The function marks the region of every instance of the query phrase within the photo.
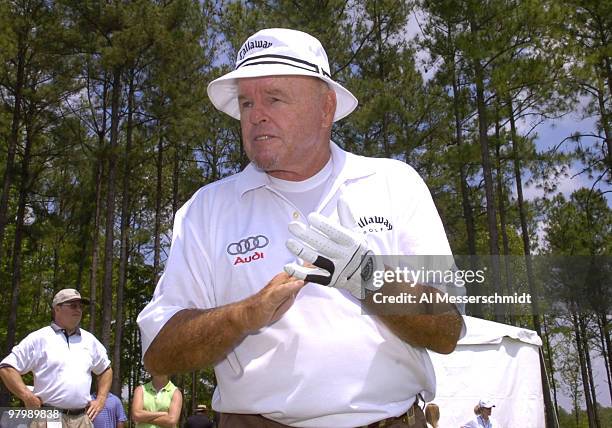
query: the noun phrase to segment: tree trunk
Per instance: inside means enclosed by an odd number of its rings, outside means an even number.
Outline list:
[[[511,128],[511,138],[513,163],[517,194],[517,201],[521,226],[521,232],[527,277],[528,288],[531,296],[532,318],[534,329],[539,336],[542,337],[542,330],[540,321],[539,294],[535,286],[535,282],[531,256],[531,250],[529,232],[527,222],[527,214],[523,194],[519,145],[517,139],[517,132],[512,99],[510,97],[507,101]],[[549,391],[544,389],[544,400],[546,412],[547,426],[554,426],[557,412],[557,405],[553,406]],[[542,376],[544,377],[543,367],[541,367]]]
[[[89,329],[91,333],[95,335],[96,321],[98,312],[97,303],[97,278],[99,258],[99,237],[101,218],[101,211],[103,167],[102,159],[98,157],[93,173],[95,190],[94,205],[95,209],[94,218],[94,222],[92,232],[92,257],[89,275],[90,303],[90,315]],[[103,135],[102,138],[101,144],[103,144]]]
[[[8,204],[9,196],[14,174],[16,150],[18,145],[20,124],[21,122],[22,94],[25,83],[25,70],[26,54],[27,48],[21,34],[18,40],[17,67],[17,73],[14,91],[14,106],[11,126],[11,130],[8,141],[6,164],[3,176],[2,185],[2,192],[0,198],[0,261],[3,260],[3,246],[5,230],[8,220]]]
[[[129,256],[130,208],[130,178],[132,173],[131,168],[131,155],[133,128],[134,82],[134,77],[132,72],[129,84],[128,97],[128,111],[126,129],[126,138],[124,168],[122,183],[122,198],[121,215],[120,238],[120,255],[117,290],[116,311],[116,319],[115,338],[113,356],[113,375],[112,390],[115,395],[120,395],[122,385],[121,366],[121,358],[123,331],[123,311],[124,291],[127,280],[127,272]]]
[[[611,57],[609,56],[605,56],[604,59],[604,66],[606,78],[608,86],[608,92],[607,96],[612,98],[612,64]],[[608,42],[605,40],[603,40],[603,45],[605,46]]]
[[[473,209],[470,202],[469,189],[466,176],[466,166],[461,155],[461,151],[463,146],[462,115],[461,117],[459,84],[455,66],[456,60],[453,54],[449,61],[451,67],[453,91],[453,111],[455,123],[455,140],[457,145],[457,149],[460,154],[458,171],[459,169],[460,188],[462,203],[463,217],[465,222],[468,247],[468,251],[470,258],[470,267],[472,271],[477,271],[476,254],[476,233],[473,213]],[[479,318],[483,318],[482,307],[478,304],[470,304],[469,306],[471,315]],[[468,295],[475,291],[470,286],[467,291]],[[451,35],[449,29],[448,38],[450,42]]]
[[[612,401],[612,361],[610,337],[608,327],[607,314],[601,312],[598,316],[598,322],[600,331],[600,335],[602,347],[602,355],[603,355],[606,368],[608,388],[609,388],[610,398]]]
[[[587,364],[585,360],[585,353],[583,347],[582,333],[580,326],[579,316],[574,309],[571,314],[574,331],[575,339],[579,357],[580,369],[583,386],[585,400],[588,419],[589,421],[589,428],[596,428],[595,419],[593,411],[593,405],[591,397],[591,391],[588,373],[587,372]]]
[[[489,151],[488,124],[485,99],[484,94],[484,72],[479,59],[474,59],[473,63],[474,67],[479,130],[479,138],[485,188],[487,220],[487,226],[489,234],[489,252],[491,256],[492,276],[494,283],[494,289],[498,294],[502,295],[501,282],[501,278],[499,264],[499,250],[497,222],[497,217],[495,205],[495,197],[493,187],[493,181]],[[495,320],[500,323],[504,323],[504,304],[495,305]]]
[[[555,371],[554,362],[552,358],[553,354],[550,344],[550,338],[548,332],[545,316],[543,321],[544,337],[544,345],[546,348],[546,355],[548,359],[549,376],[550,382],[552,386],[553,398],[554,409],[555,415],[558,415],[558,408],[559,408],[557,396],[557,389],[555,377]]]
[[[191,406],[191,410],[190,414],[194,414],[198,404],[197,391],[197,371],[193,371],[192,373],[191,398],[192,405]]]
[[[179,148],[179,144],[175,144],[174,149],[174,153],[172,187],[172,216],[173,222],[177,211],[179,207],[179,194],[180,169]]]
[[[374,32],[376,38],[377,74],[381,82],[384,82],[386,70],[383,51],[384,51],[384,44],[382,31],[383,27],[382,18],[377,6],[378,6],[377,2],[373,2],[374,11],[373,12],[373,18],[374,20],[373,25],[375,29]],[[388,112],[382,112],[381,123],[382,147],[385,158],[391,158],[391,150],[389,138]],[[405,161],[408,162],[408,157]]]
[[[605,159],[605,162],[607,166],[610,177],[612,177],[612,133],[610,121],[610,116],[605,103],[605,91],[604,84],[601,78],[599,76],[597,79],[598,88],[597,95],[599,111],[600,111],[601,123],[604,132],[605,140],[605,144],[607,151],[607,155]]]
[[[590,354],[590,347],[588,341],[588,329],[586,324],[585,315],[579,314],[578,316],[581,333],[582,344],[585,357],[586,367],[589,382],[592,404],[592,410],[594,422],[596,428],[602,428],[599,419],[597,404],[597,398],[593,376]]]
[[[110,350],[112,313],[112,303],[113,295],[112,291],[114,234],[115,206],[115,192],[117,150],[118,142],[120,101],[121,95],[121,70],[118,66],[113,71],[113,83],[111,107],[111,131],[109,148],[108,153],[108,170],[106,204],[105,239],[104,260],[104,275],[102,299],[102,344]]]
[[[24,153],[21,168],[21,184],[19,193],[15,233],[13,251],[11,289],[11,303],[7,328],[6,339],[6,355],[10,352],[15,343],[17,316],[19,305],[19,299],[21,283],[21,254],[24,229],[25,211],[29,189],[29,168],[31,157],[32,136],[30,134],[29,126],[26,125],[26,135]]]
[[[157,177],[155,201],[155,216],[154,239],[154,259],[153,272],[154,276],[153,278],[155,284],[159,280],[160,265],[161,241],[161,226],[162,194],[163,190],[162,186],[163,174],[163,133],[160,122],[159,137],[158,142],[156,167],[157,171]]]
[[[89,282],[90,286],[90,322],[89,329],[92,334],[96,335],[96,324],[98,311],[97,302],[97,278],[99,258],[99,239],[101,218],[102,206],[102,181],[104,174],[104,153],[106,129],[106,100],[108,92],[108,79],[104,79],[102,94],[102,115],[101,126],[98,133],[98,150],[96,158],[96,164],[93,172],[93,176],[95,189],[95,205],[94,224],[92,234],[92,257]]]
[[[477,251],[476,248],[476,235],[473,211],[470,201],[469,194],[469,187],[466,176],[465,168],[465,164],[462,159],[459,166],[460,182],[460,186],[462,201],[463,216],[465,221],[469,255],[475,255]],[[457,83],[453,79],[453,102],[455,121],[455,137],[458,148],[460,151],[463,144],[462,121],[460,115],[460,108],[459,104]]]
[[[500,224],[500,228],[502,239],[502,253],[505,257],[502,259],[505,273],[505,281],[506,291],[510,296],[513,291],[512,276],[510,269],[510,262],[509,257],[510,252],[506,221],[506,198],[504,190],[504,176],[503,163],[501,157],[501,142],[499,118],[499,110],[496,105],[495,111],[496,115],[495,128],[495,132],[496,140],[495,144],[496,166],[496,176],[497,194]],[[515,318],[511,308],[510,312],[506,314],[511,325],[515,325]]]

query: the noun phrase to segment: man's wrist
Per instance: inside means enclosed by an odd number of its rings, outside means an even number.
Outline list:
[[[254,318],[252,314],[255,309],[254,305],[252,303],[253,297],[250,297],[228,309],[228,314],[227,318],[228,322],[228,326],[236,335],[247,334],[258,329],[253,327],[252,319]]]

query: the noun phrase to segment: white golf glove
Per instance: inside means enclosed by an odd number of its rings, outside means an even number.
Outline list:
[[[306,262],[311,263],[315,267],[309,267],[294,263],[285,265],[284,270],[289,274],[295,277],[306,281],[348,290],[355,297],[362,300],[365,296],[362,285],[371,290],[377,290],[372,284],[373,273],[377,266],[377,258],[368,247],[366,236],[360,231],[346,202],[340,197],[337,207],[340,224],[334,223],[327,218],[317,213],[312,213],[308,215],[309,226],[297,221],[293,221],[288,225],[289,230],[297,239],[287,239],[286,246],[291,252]]]

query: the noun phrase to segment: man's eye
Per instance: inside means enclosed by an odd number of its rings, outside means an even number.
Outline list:
[[[252,107],[252,102],[248,101],[243,101],[241,104],[241,108],[247,108]]]

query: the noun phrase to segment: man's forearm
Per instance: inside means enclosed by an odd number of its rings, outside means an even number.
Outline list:
[[[108,367],[103,373],[98,376],[97,383],[98,384],[97,389],[97,393],[96,397],[101,398],[105,401],[108,396],[112,383],[112,368]]]
[[[8,390],[13,394],[23,401],[26,393],[29,391],[22,378],[18,371],[12,367],[8,366],[0,368],[0,377]]]
[[[383,287],[384,295],[399,295],[404,292],[416,297],[415,303],[402,304],[400,312],[395,303],[380,304],[375,302],[371,294],[363,300],[364,305],[372,314],[376,316],[399,338],[412,345],[426,348],[439,353],[448,354],[455,349],[462,327],[462,318],[453,304],[426,303],[418,303],[420,295],[424,293],[441,294],[439,290],[429,287],[417,285],[413,286],[407,285],[388,284]]]
[[[244,317],[245,306],[243,301],[217,308],[205,310],[188,309],[177,312],[164,326],[145,353],[144,360],[146,369],[153,374],[170,374],[194,370],[214,364],[220,360],[248,334]]]
[[[257,293],[241,301],[208,310],[187,309],[177,312],[163,327],[157,335],[144,355],[145,368],[152,374],[172,374],[196,370],[216,363],[222,359],[249,334],[278,320],[291,306],[299,290],[304,286],[304,282],[296,279],[283,272],[274,276],[270,282]]]
[[[31,408],[39,407],[43,404],[39,397],[35,396],[26,386],[19,372],[14,368],[10,366],[7,366],[0,368],[0,377],[8,390],[13,394],[23,401],[26,407]]]
[[[451,312],[439,315],[380,315],[378,316],[384,324],[392,330],[399,338],[412,345],[423,347],[444,355],[450,353],[455,349],[462,325],[461,316],[457,313]]]

